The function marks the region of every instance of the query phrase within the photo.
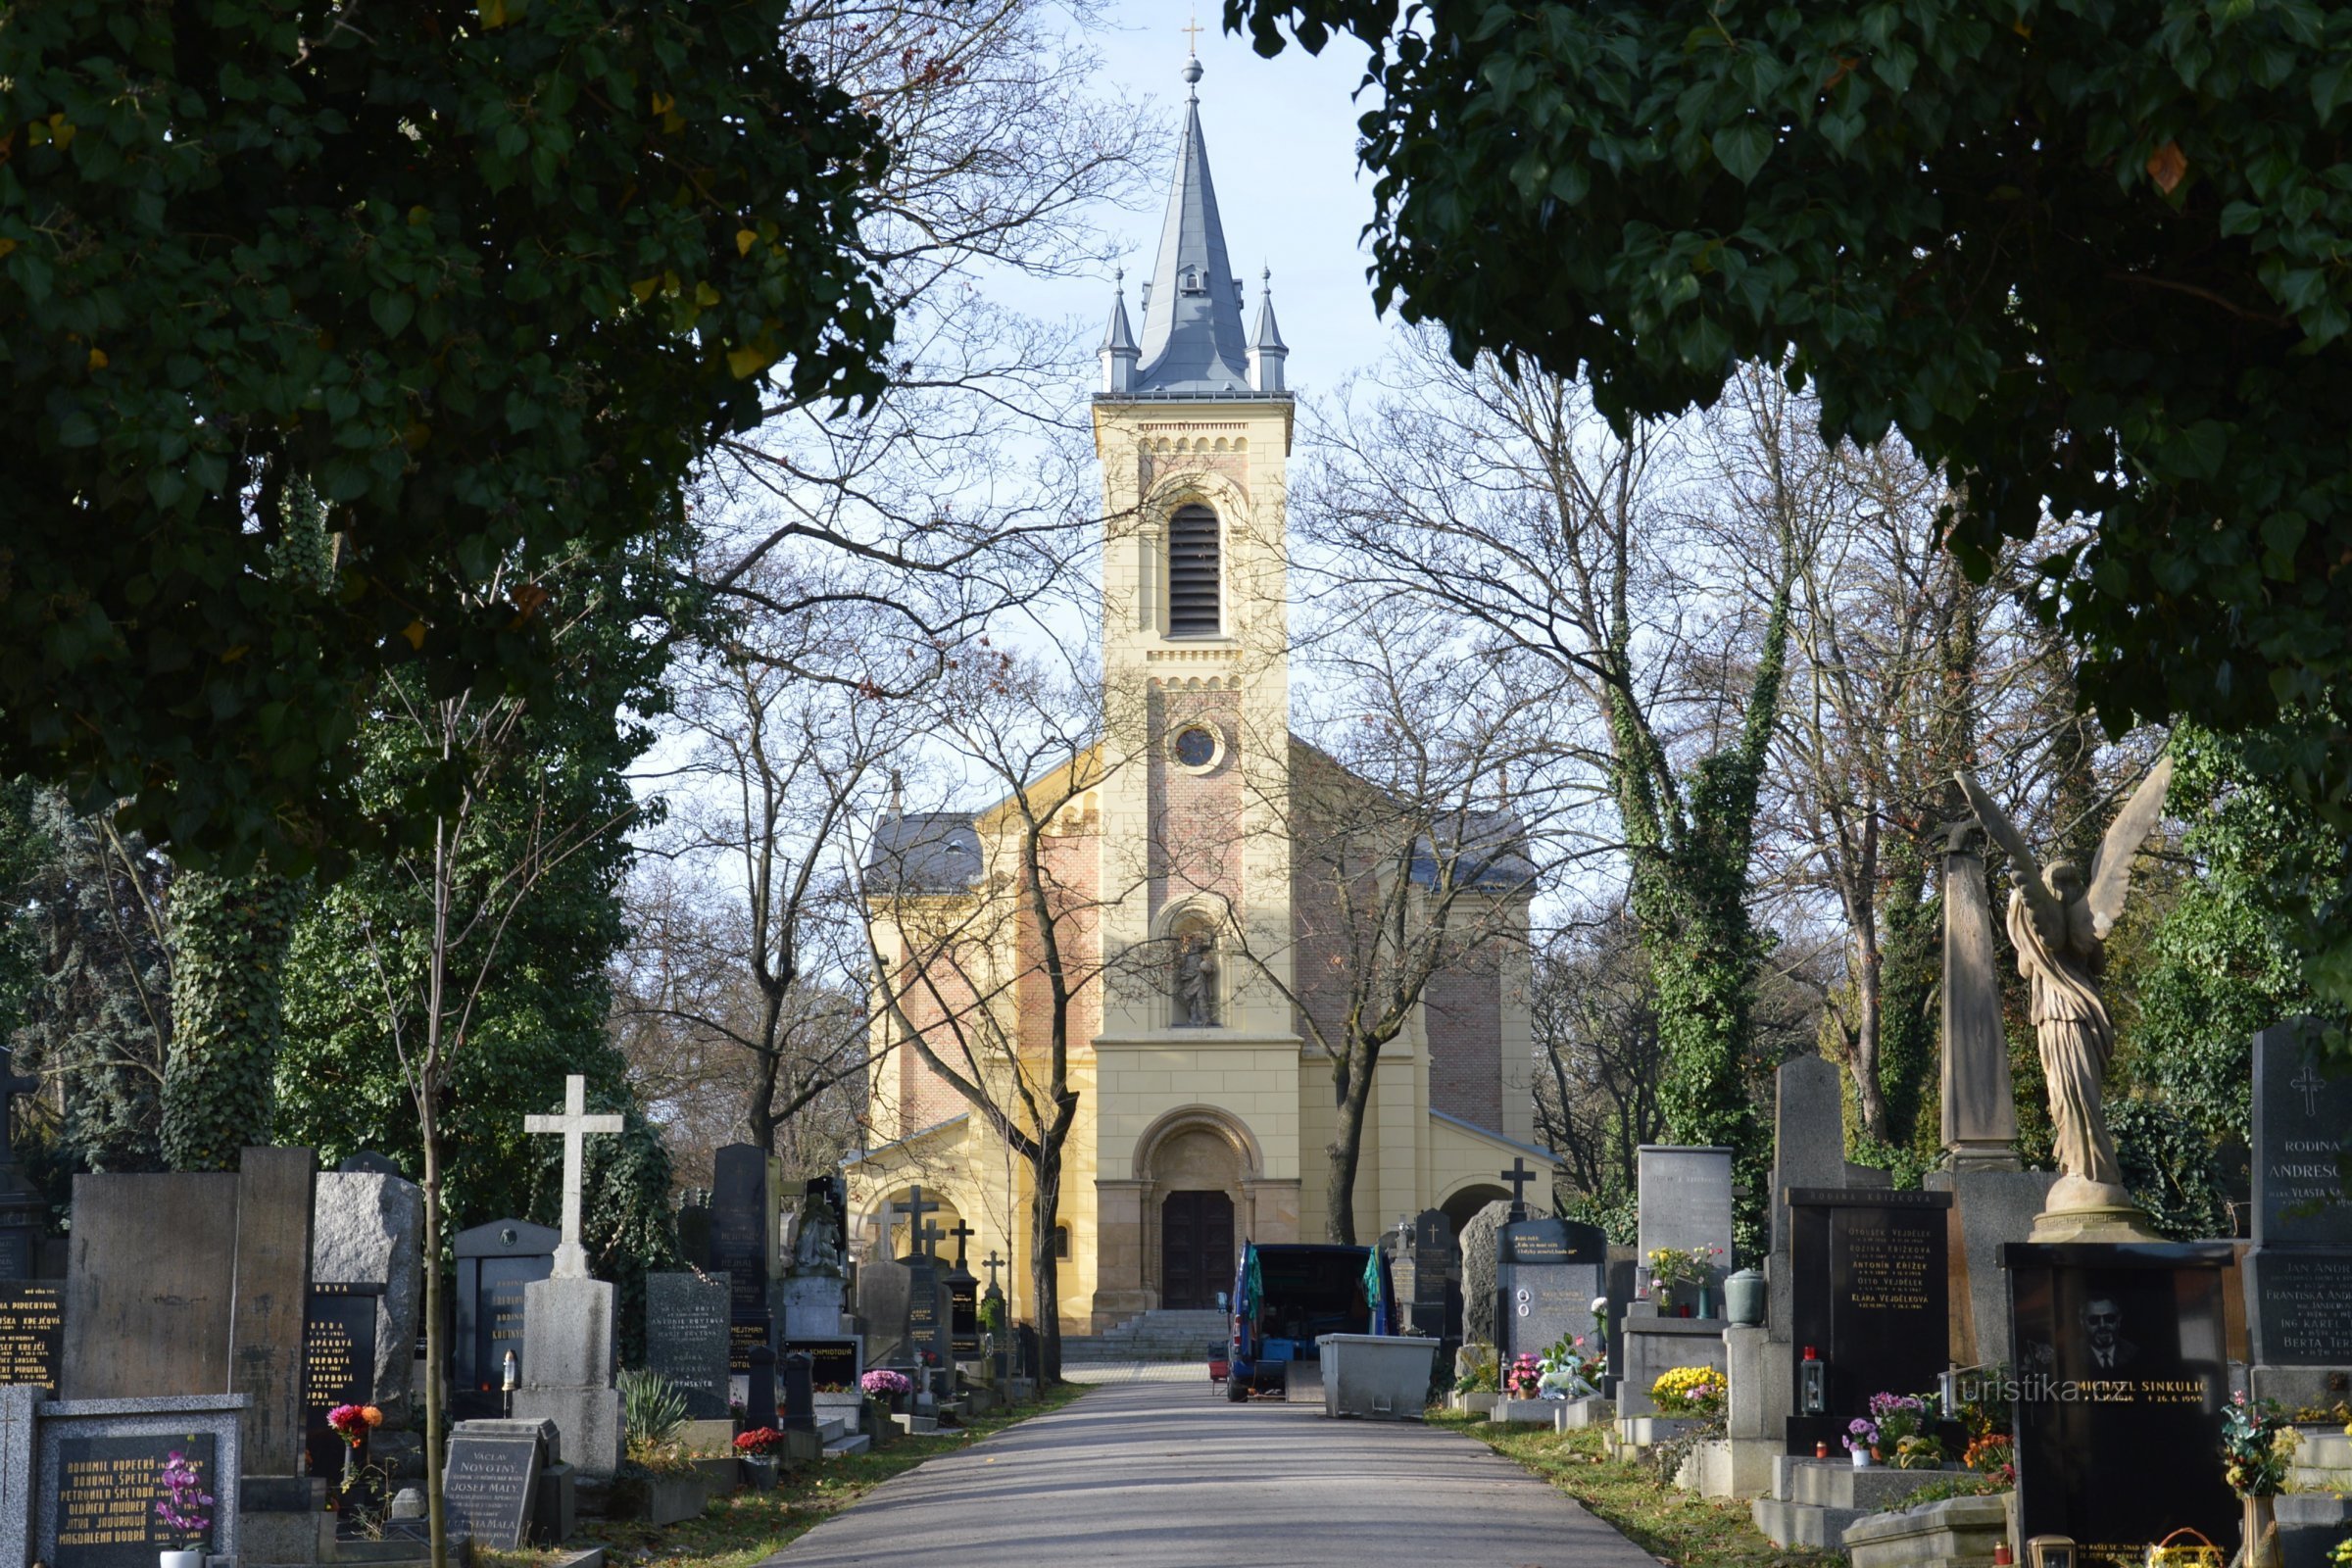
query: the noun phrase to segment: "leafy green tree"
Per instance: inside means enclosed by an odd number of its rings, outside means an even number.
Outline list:
[[[2135,1082],[2160,1097],[2210,1141],[2251,1138],[2251,1041],[2257,1030],[2319,1009],[2288,924],[2266,894],[2280,882],[2302,882],[2320,899],[2330,897],[2323,837],[2315,832],[2310,810],[2281,780],[2261,770],[2248,741],[2185,726],[2174,733],[2173,809],[2190,822],[2181,846],[2198,864],[2148,939],[2137,965],[2136,1013],[2127,1044]]]
[[[150,1171],[163,1169],[161,1091],[172,1035],[171,959],[161,909],[173,878],[172,867],[134,833],[119,833],[109,818],[78,815],[56,789],[20,780],[0,790],[0,844],[6,844],[8,880],[0,892],[9,919],[13,1012],[6,1020],[17,1068],[54,1085],[62,1117],[25,1140],[54,1201],[63,1206],[74,1171]]]
[[[364,838],[361,721],[387,662],[410,667],[418,692],[497,685],[544,692],[558,657],[525,576],[481,599],[497,564],[554,538],[598,561],[675,514],[684,478],[718,440],[757,423],[767,396],[806,401],[866,394],[890,328],[857,241],[871,186],[888,165],[875,123],[790,44],[791,0],[507,0],[371,8],[253,6],[218,0],[134,12],[97,0],[10,7],[0,46],[0,468],[10,517],[0,590],[0,768],[70,780],[83,803],[113,802],[186,861],[219,857],[238,870],[263,851],[287,874],[343,858]],[[282,529],[281,492],[315,484],[338,544],[331,597],[286,595],[267,567]]]
[[[2278,750],[2280,769],[2326,829],[2332,876],[2352,870],[2352,475],[2338,412],[2352,397],[2352,273],[2338,260],[2351,216],[2352,11],[2300,0],[2263,7],[2076,0],[1771,5],[1711,0],[1226,0],[1226,23],[1275,53],[1287,27],[1310,51],[1347,32],[1370,48],[1361,160],[1376,176],[1371,233],[1378,298],[1448,328],[1460,355],[1486,350],[1586,377],[1617,424],[1714,401],[1740,363],[1779,364],[1819,391],[1826,434],[1870,440],[1892,427],[1955,482],[1951,544],[1981,572],[2004,538],[2032,538],[2047,513],[2095,518],[2097,527],[2045,561],[2041,609],[2077,642],[2083,690],[2119,735],[2136,720],[2178,715],[2239,732],[2298,707],[2310,720]],[[2352,1000],[2352,926],[2334,906],[2296,925],[2326,990]]]
[[[279,1058],[280,1133],[334,1149],[342,1137],[377,1138],[411,1155],[425,1198],[425,1252],[436,1259],[469,1197],[524,1201],[545,1150],[524,1148],[523,1113],[543,1108],[568,1072],[592,1075],[617,1100],[622,1059],[605,1031],[612,1001],[606,966],[624,936],[618,893],[629,850],[622,832],[639,813],[623,770],[648,745],[669,651],[700,606],[670,597],[687,531],[675,524],[614,560],[559,550],[496,564],[474,592],[479,607],[508,603],[545,622],[561,678],[541,688],[490,684],[434,689],[411,669],[384,678],[366,731],[362,801],[387,823],[390,852],[369,855],[318,900],[295,941],[297,978],[286,1006],[294,1036]],[[446,1515],[437,1486],[447,1351],[441,1270],[426,1273],[426,1490],[436,1564],[446,1552]],[[666,1169],[650,1200],[666,1216]],[[641,1237],[646,1226],[621,1222],[615,1234]]]

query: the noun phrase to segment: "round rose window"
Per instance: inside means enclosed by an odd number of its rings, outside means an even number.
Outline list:
[[[1186,766],[1195,768],[1207,767],[1214,760],[1218,749],[1216,739],[1211,731],[1201,726],[1193,726],[1182,731],[1175,740],[1175,754],[1179,761]]]

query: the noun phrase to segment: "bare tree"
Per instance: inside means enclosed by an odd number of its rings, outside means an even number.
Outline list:
[[[992,300],[982,275],[1059,278],[1101,271],[1115,248],[1102,216],[1142,198],[1161,150],[1151,114],[1103,95],[1088,33],[1101,21],[1099,0],[809,0],[789,21],[795,46],[880,122],[894,153],[860,231],[873,288],[898,321],[885,390],[860,408],[779,401],[758,432],[728,444],[708,482],[726,507],[696,568],[699,579],[747,611],[784,618],[850,605],[871,612],[872,635],[936,654],[1035,593],[1093,544],[1079,498],[1091,453],[1082,375],[1093,347],[1062,322],[1032,319]],[[789,643],[758,649],[804,674],[841,678],[817,645]]]
[[[1536,1086],[1537,1121],[1543,1143],[1563,1156],[1569,1183],[1578,1192],[1598,1196],[1633,1193],[1640,1146],[1661,1141],[1666,1129],[1657,1092],[1662,1063],[1654,992],[1639,932],[1620,900],[1592,919],[1554,933],[1534,956],[1530,1014],[1539,1070]]]
[[[868,1020],[857,979],[867,959],[855,870],[858,818],[878,808],[882,784],[906,740],[906,708],[867,694],[898,681],[880,660],[859,658],[873,615],[841,612],[817,626],[813,617],[758,618],[679,672],[676,700],[684,758],[659,776],[674,805],[668,821],[652,846],[664,869],[640,878],[641,941],[623,962],[619,1023],[652,1043],[683,1045],[698,1060],[735,1054],[720,1076],[740,1087],[733,1122],[747,1141],[785,1155],[801,1111],[850,1089],[869,1066]],[[826,656],[836,670],[867,669],[859,686],[808,681],[771,654],[781,642],[821,640],[837,645]],[[710,1087],[706,1078],[686,1092],[698,1098]]]
[[[894,811],[868,861],[872,983],[891,1038],[953,1090],[1028,1167],[1031,1284],[1045,1380],[1058,1381],[1061,1363],[1056,1233],[1067,1147],[1080,1103],[1072,1073],[1072,1047],[1099,1028],[1106,964],[1101,926],[1103,909],[1130,890],[1103,886],[1104,863],[1095,845],[1102,823],[1086,805],[1107,780],[1105,695],[1097,682],[1023,663],[1000,650],[981,649],[958,659],[925,707],[937,743],[962,764],[967,779],[1000,795],[998,804],[976,814],[927,815],[921,830]]]
[[[1390,1045],[1424,1032],[1433,984],[1450,973],[1501,988],[1514,983],[1525,962],[1528,904],[1550,852],[1535,827],[1550,817],[1558,786],[1549,681],[1535,661],[1483,643],[1430,609],[1374,596],[1351,602],[1304,657],[1320,676],[1304,725],[1322,746],[1287,743],[1291,760],[1281,797],[1258,801],[1243,820],[1284,841],[1292,870],[1290,930],[1276,930],[1230,907],[1225,939],[1234,956],[1290,1004],[1300,1029],[1329,1063],[1337,1119],[1326,1170],[1326,1228],[1332,1242],[1356,1242],[1354,1192],[1377,1067]],[[1172,845],[1162,858],[1178,870],[1195,858]]]
[[[1747,904],[1765,753],[1779,706],[1799,535],[1786,489],[1759,513],[1713,487],[1693,455],[1729,427],[1691,420],[1615,435],[1575,383],[1487,359],[1459,367],[1435,335],[1420,334],[1342,416],[1322,416],[1311,432],[1318,456],[1296,511],[1336,560],[1330,569],[1371,590],[1413,595],[1549,668],[1570,700],[1556,742],[1611,803],[1633,907],[1649,950],[1666,1033],[1662,1102],[1676,1138],[1736,1146],[1760,1191],[1761,1134],[1748,1085],[1759,944]]]

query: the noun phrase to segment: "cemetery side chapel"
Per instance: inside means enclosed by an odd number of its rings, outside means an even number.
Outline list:
[[[1082,986],[1069,1017],[1076,1121],[1060,1189],[1059,1278],[1065,1329],[1095,1333],[1157,1309],[1209,1309],[1231,1283],[1239,1244],[1324,1240],[1326,1150],[1338,1126],[1330,1063],[1298,1024],[1293,998],[1315,1006],[1343,948],[1296,846],[1295,808],[1368,788],[1289,731],[1286,483],[1294,412],[1269,293],[1248,333],[1213,190],[1196,95],[1187,103],[1170,197],[1138,337],[1120,293],[1110,313],[1093,419],[1103,488],[1102,638],[1105,708],[1098,746],[1026,791],[1054,814],[1040,858],[1077,912],[1056,931]],[[868,1150],[849,1163],[853,1250],[865,1258],[903,1253],[904,1197],[916,1185],[974,1232],[970,1247],[1005,1253],[1015,1315],[1029,1311],[1029,1168],[905,1036],[911,1025],[945,1060],[957,1006],[994,1008],[993,1032],[1024,1056],[1043,1052],[1050,1019],[1036,969],[1036,928],[1018,900],[1022,803],[1011,799],[973,812],[888,812],[867,866],[868,911],[882,964],[938,971],[899,980],[900,1019],[879,1005]],[[1406,1032],[1382,1052],[1367,1113],[1354,1199],[1361,1231],[1436,1207],[1460,1224],[1505,1192],[1494,1172],[1523,1154],[1548,1166],[1555,1156],[1536,1147],[1523,946],[1494,943],[1437,976]]]

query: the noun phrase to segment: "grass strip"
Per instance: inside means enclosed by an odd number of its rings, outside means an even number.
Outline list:
[[[1428,1423],[1471,1436],[1571,1496],[1648,1553],[1678,1568],[1821,1568],[1843,1561],[1841,1556],[1779,1547],[1755,1527],[1747,1502],[1705,1497],[1662,1485],[1646,1462],[1615,1459],[1603,1453],[1601,1427],[1560,1433],[1533,1426],[1493,1423],[1481,1415],[1431,1412]]]

